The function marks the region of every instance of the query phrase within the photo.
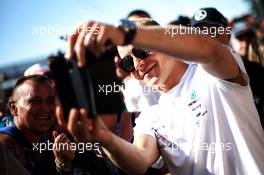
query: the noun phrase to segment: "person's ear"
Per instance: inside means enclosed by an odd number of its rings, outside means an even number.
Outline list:
[[[18,111],[16,102],[14,100],[10,100],[8,103],[8,105],[10,112],[12,115],[13,116],[17,116],[17,113]]]

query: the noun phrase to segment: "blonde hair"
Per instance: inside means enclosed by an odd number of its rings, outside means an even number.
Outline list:
[[[252,61],[259,63],[263,66],[264,66],[264,37],[260,38],[255,42],[251,44],[250,43],[249,49],[249,53],[248,58],[251,62]]]
[[[154,20],[150,18],[139,18],[132,20],[139,26],[160,26],[159,23],[158,23]]]

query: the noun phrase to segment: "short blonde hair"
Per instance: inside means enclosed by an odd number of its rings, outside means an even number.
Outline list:
[[[150,18],[139,18],[132,20],[139,26],[160,26],[159,23],[158,23],[154,20]]]
[[[261,38],[260,38],[255,42],[251,44],[250,43],[249,50],[248,58],[251,62],[252,61],[259,63],[263,66],[264,66],[264,37],[263,37]]]

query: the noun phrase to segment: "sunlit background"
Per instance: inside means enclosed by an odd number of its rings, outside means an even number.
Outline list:
[[[228,18],[234,17],[250,11],[249,3],[244,0],[173,0],[115,0],[111,1],[107,0],[43,0],[43,1],[29,0],[0,0],[0,39],[1,43],[0,50],[0,68],[31,60],[35,61],[44,58],[51,53],[55,52],[59,49],[64,51],[65,43],[58,36],[66,34],[75,26],[80,23],[90,19],[97,20],[116,25],[119,19],[126,16],[131,10],[138,9],[143,9],[150,13],[152,17],[160,23],[165,24],[175,19],[180,15],[186,15],[191,17],[195,11],[201,7],[215,7],[220,11]]]
[[[264,1],[258,0],[173,0],[111,0],[22,0],[0,0],[0,39],[1,43],[0,48],[0,100],[8,96],[15,82],[24,72],[28,67],[36,63],[44,63],[50,54],[56,54],[59,50],[63,52],[65,51],[66,42],[58,38],[67,34],[77,25],[88,20],[96,20],[111,24],[118,24],[119,19],[126,17],[131,10],[139,9],[147,11],[152,17],[162,25],[164,25],[171,21],[176,19],[181,15],[192,17],[195,11],[202,7],[215,7],[229,19],[240,16],[247,13],[253,14],[254,18],[264,18]]]

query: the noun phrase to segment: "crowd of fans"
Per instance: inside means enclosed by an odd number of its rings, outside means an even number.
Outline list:
[[[0,174],[29,174],[33,175],[42,174],[84,174],[99,175],[110,174],[114,175],[123,174],[230,174],[263,174],[264,152],[264,136],[263,132],[264,120],[264,19],[256,19],[253,15],[247,14],[228,20],[214,8],[202,8],[196,12],[192,18],[181,16],[177,19],[167,23],[171,27],[176,26],[195,27],[201,30],[205,27],[232,27],[232,33],[214,37],[190,35],[185,38],[181,36],[160,39],[157,31],[148,30],[144,31],[144,27],[159,26],[146,11],[136,10],[128,14],[127,19],[136,22],[137,28],[143,28],[130,39],[125,36],[125,41],[146,49],[140,49],[141,55],[137,56],[132,47],[130,52],[123,46],[118,48],[119,54],[115,58],[117,76],[122,79],[125,86],[122,90],[126,110],[116,115],[107,115],[95,120],[92,127],[86,111],[74,109],[70,113],[69,122],[65,121],[54,81],[47,65],[36,64],[26,70],[24,75],[17,82],[7,104],[0,100]],[[145,81],[146,77],[150,77],[151,73],[141,75],[140,65],[144,65],[153,54],[164,58],[148,64],[155,67],[160,62],[165,65],[163,68],[164,72],[171,70],[170,81],[164,79],[163,83],[167,85],[165,89],[151,89]],[[216,154],[212,153],[212,148],[203,152],[195,150],[200,148],[186,146],[191,133],[196,133],[192,142],[193,146],[199,142],[224,144],[225,148],[231,147],[232,151],[227,150],[221,150]],[[185,122],[191,122],[180,99],[184,93],[192,89],[191,97],[186,96],[184,102],[189,102],[189,98],[194,101],[188,105],[192,111],[190,115],[196,114],[196,121],[193,128],[189,128]],[[128,64],[127,52],[133,55],[134,64],[130,70],[125,69]],[[211,96],[209,109],[197,95]],[[71,46],[81,41],[79,36],[71,35],[68,40]],[[123,42],[106,34],[102,38],[106,36],[113,40],[113,45],[124,45]],[[80,152],[80,145],[90,143],[91,149]],[[75,144],[75,149],[62,149],[55,146],[61,143],[70,148]],[[83,43],[84,47],[91,48],[96,52],[101,52],[92,47],[90,42]],[[153,42],[160,40],[160,45],[156,46],[147,40],[153,37]],[[201,118],[211,114],[208,124]],[[179,47],[173,46],[173,40],[179,40]],[[212,54],[220,60],[210,60]],[[173,95],[174,101],[170,99],[167,91]],[[168,151],[168,147],[176,150],[176,146],[178,152]],[[193,50],[191,46],[197,47],[198,42],[201,47]],[[182,86],[181,92],[175,90],[178,86]],[[153,126],[158,122],[164,124],[157,127]],[[117,137],[110,135],[108,130],[114,133]],[[95,129],[102,132],[105,136],[100,135]],[[173,120],[169,119],[170,114],[174,116]],[[77,60],[82,63],[81,55]],[[111,29],[111,27],[100,24],[106,28]],[[149,83],[156,81],[150,78]],[[201,91],[195,91],[191,88],[196,88]],[[199,49],[203,49],[204,53],[200,53]],[[180,117],[187,118],[184,122]],[[195,59],[187,58],[192,55]],[[165,125],[169,126],[165,132]],[[195,108],[196,103],[201,105]],[[207,128],[202,130],[196,128]],[[248,162],[247,166],[243,160]],[[184,84],[183,79],[188,83]]]

